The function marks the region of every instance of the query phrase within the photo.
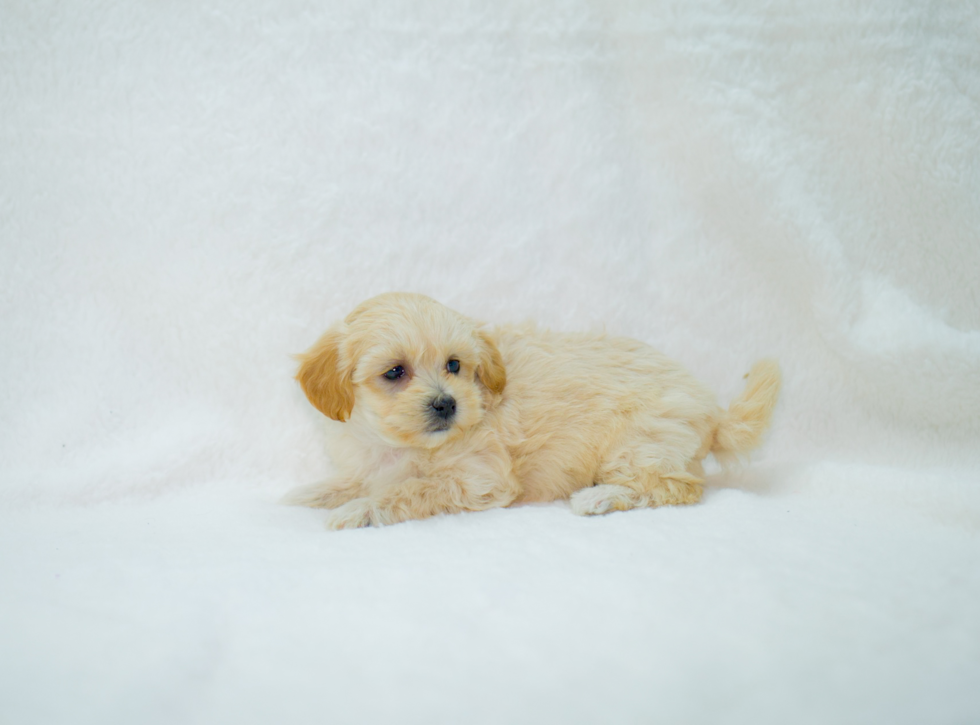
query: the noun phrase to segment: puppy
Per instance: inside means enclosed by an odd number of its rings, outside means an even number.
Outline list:
[[[297,378],[310,402],[333,422],[328,444],[338,475],[292,494],[290,503],[330,509],[326,524],[333,529],[384,525],[441,514],[568,498],[576,514],[592,515],[633,508],[695,503],[701,497],[702,461],[710,452],[725,465],[760,444],[781,387],[779,368],[773,361],[759,361],[747,376],[747,387],[727,411],[717,406],[711,393],[676,363],[641,342],[598,334],[560,334],[523,326],[489,329],[421,294],[388,293],[366,301],[323,335],[301,359]]]

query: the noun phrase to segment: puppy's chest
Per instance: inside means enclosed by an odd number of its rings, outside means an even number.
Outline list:
[[[379,468],[398,467],[404,465],[406,458],[406,453],[403,449],[393,448],[388,448],[381,451],[377,460],[377,465]]]
[[[355,435],[341,435],[334,441],[331,452],[335,462],[350,475],[366,479],[404,474],[410,466],[412,457],[410,450],[381,444],[374,440],[366,441]]]
[[[377,494],[389,487],[419,475],[419,470],[414,457],[407,450],[395,448],[385,448],[377,451],[365,451],[365,458],[361,460],[362,465],[360,475],[365,485]]]

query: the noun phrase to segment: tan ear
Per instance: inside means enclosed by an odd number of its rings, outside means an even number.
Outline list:
[[[310,402],[325,415],[337,421],[346,421],[352,411],[354,403],[354,394],[350,365],[342,365],[340,347],[345,334],[339,329],[330,329],[306,352],[296,357],[301,363],[296,376]]]
[[[485,332],[479,330],[477,333],[482,343],[481,354],[477,369],[477,377],[493,394],[502,394],[506,384],[506,372],[501,355],[495,344]]]

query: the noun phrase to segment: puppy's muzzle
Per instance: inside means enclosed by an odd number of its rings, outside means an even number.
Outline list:
[[[440,394],[431,400],[429,413],[438,427],[437,429],[442,429],[446,428],[456,413],[456,400],[451,395],[445,394]]]

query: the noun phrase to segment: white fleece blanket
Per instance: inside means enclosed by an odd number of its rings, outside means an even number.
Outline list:
[[[159,3],[16,1],[0,3],[0,721],[12,723],[586,723],[962,723],[980,721],[980,308],[980,10],[975,2],[522,2],[518,1],[329,3],[247,0]],[[728,401],[754,359],[772,354],[784,365],[785,388],[767,444],[741,474],[711,476],[701,505],[580,519],[561,502],[332,534],[322,529],[322,512],[279,506],[281,494],[328,472],[319,418],[292,379],[295,354],[364,297],[398,288],[423,292],[477,318],[637,336],[681,360]]]

